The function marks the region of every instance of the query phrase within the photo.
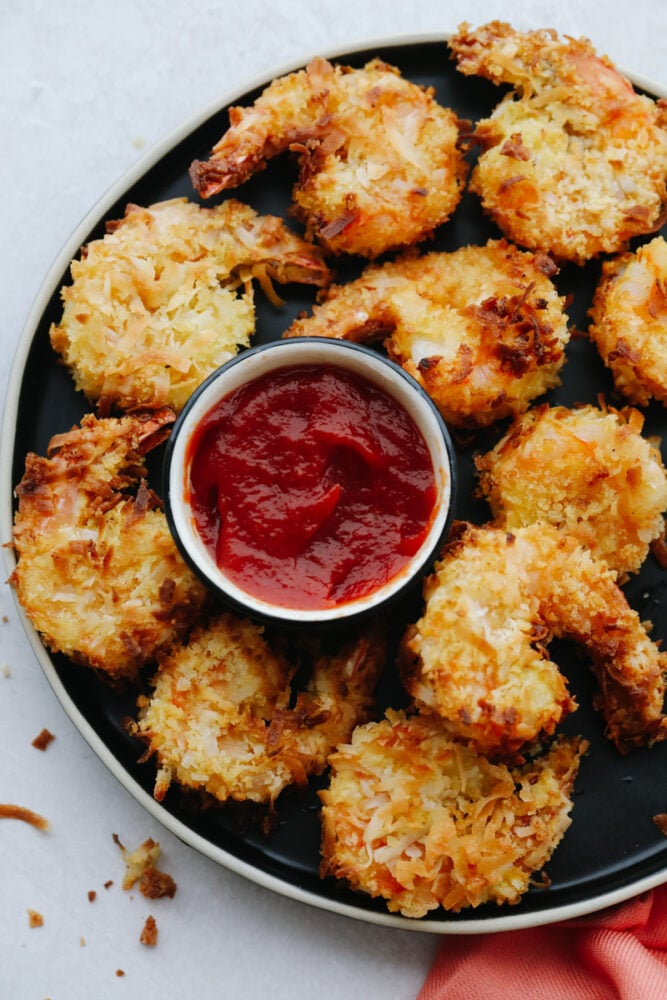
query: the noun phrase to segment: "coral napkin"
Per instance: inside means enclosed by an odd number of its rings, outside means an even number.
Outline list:
[[[667,888],[666,884],[621,905],[589,916],[544,927],[499,933],[445,939],[417,1000],[667,1000]]]

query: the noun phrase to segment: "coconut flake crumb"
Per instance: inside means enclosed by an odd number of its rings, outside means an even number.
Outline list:
[[[47,819],[29,809],[13,804],[6,804],[0,803],[0,818],[16,819],[25,822],[42,830],[48,830],[50,825]]]
[[[140,936],[140,942],[149,947],[155,947],[158,939],[158,930],[155,918],[150,914],[146,919],[146,920]]]
[[[156,899],[166,896],[170,898],[174,896],[177,887],[173,878],[168,874],[159,870],[156,865],[160,854],[160,845],[151,838],[147,839],[142,845],[133,852],[129,852],[121,842],[117,834],[113,834],[114,842],[120,847],[126,866],[126,871],[122,885],[123,889],[127,891],[133,888],[137,883],[141,894],[150,899]]]
[[[31,744],[32,746],[41,751],[45,751],[49,745],[56,737],[47,728],[43,728],[39,734],[33,740]]]

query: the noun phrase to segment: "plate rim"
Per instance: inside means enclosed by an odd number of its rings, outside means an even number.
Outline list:
[[[157,802],[122,766],[67,693],[49,653],[20,604],[14,587],[9,587],[19,619],[39,665],[65,714],[104,766],[139,805],[172,834],[203,856],[253,883],[292,900],[359,921],[402,930],[456,936],[496,933],[537,927],[592,914],[624,902],[667,882],[667,860],[663,869],[617,889],[576,902],[527,913],[506,912],[496,916],[462,921],[422,918],[418,920],[391,913],[366,910],[316,894],[254,867],[203,837]],[[448,43],[452,32],[431,32],[399,36],[381,36],[357,40],[342,52],[339,46],[308,53],[255,76],[219,95],[164,134],[118,177],[92,205],[57,253],[40,284],[19,335],[8,377],[0,434],[0,471],[6,471],[5,487],[0,493],[0,544],[8,578],[17,564],[12,544],[14,487],[12,473],[16,430],[22,382],[30,349],[45,309],[60,285],[61,279],[93,226],[104,220],[112,206],[172,149],[217,113],[279,76],[301,69],[315,56],[338,62],[367,51]],[[658,98],[667,98],[667,86],[615,64],[618,71],[635,86]]]

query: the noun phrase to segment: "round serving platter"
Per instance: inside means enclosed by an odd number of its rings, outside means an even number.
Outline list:
[[[341,881],[319,879],[319,789],[327,777],[312,781],[306,793],[284,792],[277,802],[278,823],[268,836],[250,812],[238,806],[200,810],[173,788],[161,804],[153,800],[154,765],[138,762],[143,748],[124,730],[123,719],[135,713],[135,693],[113,691],[94,674],[48,652],[19,607],[25,630],[43,671],[70,719],[109,769],[144,808],[180,839],[215,861],[265,887],[320,908],[383,925],[437,933],[470,934],[539,925],[592,912],[667,881],[667,840],[652,819],[667,810],[667,744],[621,756],[604,736],[602,720],[591,708],[593,682],[588,666],[576,648],[566,643],[551,644],[551,654],[565,673],[580,707],[562,725],[563,733],[584,735],[591,743],[576,783],[571,826],[546,869],[550,886],[533,888],[513,907],[486,906],[453,914],[441,910],[417,921],[388,913],[384,902],[349,891]],[[69,264],[82,245],[103,235],[105,221],[122,217],[127,202],[144,205],[181,195],[197,201],[187,173],[192,159],[204,159],[226,127],[228,106],[251,103],[269,81],[302,65],[281,68],[226,97],[188,121],[147,154],[93,208],[63,248],[42,285],[21,336],[10,380],[2,431],[0,519],[1,542],[11,541],[14,506],[13,490],[22,475],[27,451],[44,454],[51,435],[67,430],[90,409],[49,345],[49,326],[61,316],[60,287],[69,281]],[[487,116],[500,97],[498,87],[457,73],[443,37],[377,41],[345,53],[322,53],[332,60],[357,67],[377,56],[398,67],[406,78],[434,88],[437,99],[471,121]],[[588,340],[575,337],[570,343],[561,386],[543,398],[552,404],[596,403],[600,394],[620,406],[608,374]],[[456,518],[482,523],[490,517],[487,506],[475,496],[474,454],[486,452],[504,431],[504,424],[455,444],[459,479]],[[631,605],[654,625],[652,638],[667,641],[667,574],[650,555],[641,571],[624,588]],[[230,194],[263,212],[286,217],[295,172],[288,158],[279,158],[257,177]],[[467,193],[451,220],[437,232],[427,249],[448,250],[501,235],[483,216],[476,198]],[[257,330],[253,344],[278,339],[297,314],[313,306],[315,291],[298,287],[280,288],[285,304],[280,310],[256,290]],[[571,297],[570,321],[582,331],[601,264],[594,262],[584,267],[565,266],[555,280],[560,292]],[[661,437],[665,459],[667,410],[653,404],[645,409],[645,435]],[[379,708],[403,706],[405,697],[390,669],[378,695]],[[338,282],[357,275],[361,262],[335,262]],[[161,451],[151,456],[152,486],[159,487]],[[665,93],[648,81],[634,79],[635,85],[657,97]],[[4,548],[8,573],[14,565],[11,547]],[[418,610],[418,604],[403,608],[406,623]]]

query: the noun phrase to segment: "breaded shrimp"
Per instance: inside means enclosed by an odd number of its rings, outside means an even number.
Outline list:
[[[605,716],[607,733],[621,752],[667,737],[663,707],[667,653],[660,653],[616,583],[615,573],[569,536],[546,523],[517,528],[511,533],[492,527],[461,526],[460,535],[449,542],[434,573],[424,582],[425,610],[420,620],[405,631],[399,656],[402,679],[416,703],[439,713],[454,736],[471,741],[482,754],[512,754],[542,734],[551,735],[563,717],[576,707],[557,665],[549,659],[545,648],[553,637],[569,638],[583,645],[591,658],[599,689],[595,704]]]
[[[667,509],[667,477],[658,448],[641,434],[644,418],[638,410],[629,408],[619,411],[587,405],[571,410],[565,407],[542,405],[519,417],[490,453],[477,458],[481,491],[488,501],[497,524],[509,530],[535,522],[548,522],[574,537],[622,576],[637,571],[647,556],[650,543],[664,532],[663,514]]]
[[[304,69],[274,80],[251,107],[230,109],[230,126],[215,146],[208,162],[194,161],[190,175],[198,193],[206,198],[224,189],[236,187],[265,167],[270,158],[290,150],[299,156],[299,177],[293,191],[294,213],[305,225],[308,236],[316,238],[328,251],[374,257],[387,250],[411,245],[425,238],[449,218],[459,202],[468,168],[459,145],[459,123],[454,112],[437,104],[431,91],[402,78],[398,70],[376,58],[360,69],[335,65],[317,57]]]
[[[357,341],[383,339],[389,354],[425,387],[448,422],[460,427],[479,428],[508,415],[525,411],[531,400],[559,383],[558,373],[565,360],[564,348],[570,337],[564,299],[559,296],[551,279],[557,270],[547,256],[521,251],[505,241],[491,241],[484,246],[467,246],[450,253],[431,252],[422,256],[409,256],[381,265],[369,265],[358,279],[345,285],[332,285],[310,317],[295,320],[286,333],[287,337],[311,335],[343,338]]]
[[[518,32],[505,22],[495,21],[474,30],[464,22],[449,42],[459,70],[465,74],[476,74],[513,87],[488,118],[477,122],[475,138],[483,150],[471,177],[470,188],[481,197],[483,207],[509,238],[524,246],[551,253],[558,259],[581,263],[599,254],[624,249],[631,237],[655,231],[662,224],[667,196],[667,131],[663,104],[635,92],[630,82],[621,75],[606,56],[599,56],[587,39],[560,38],[551,30]]]
[[[386,900],[389,910],[416,919],[439,907],[455,912],[486,903],[515,904],[528,889],[534,876],[548,861],[570,824],[571,792],[587,742],[577,739],[556,743],[546,754],[524,765],[513,767],[492,763],[471,749],[451,740],[434,715],[407,716],[390,710],[385,720],[356,728],[350,744],[341,746],[331,758],[332,777],[329,788],[321,792],[323,829],[321,874],[346,879],[352,888]]]
[[[384,645],[374,633],[355,637],[333,655],[316,657],[307,687],[297,693],[294,705],[290,708],[295,665],[270,647],[259,626],[224,612],[209,624],[197,627],[187,644],[176,648],[159,665],[151,696],[139,698],[140,716],[131,731],[148,744],[145,758],[155,754],[158,766],[154,795],[161,801],[173,780],[187,788],[205,792],[222,802],[230,799],[271,804],[288,784],[305,785],[309,775],[321,773],[335,744],[348,739],[356,723],[369,719],[374,689],[384,662]]]
[[[50,439],[47,458],[28,453],[24,475],[16,490],[19,502],[14,524],[14,544],[18,561],[11,579],[25,612],[51,651],[61,652],[75,662],[92,667],[113,681],[135,679],[141,666],[154,661],[161,650],[183,635],[203,605],[205,591],[181,559],[156,498],[144,481],[143,455],[167,434],[175,415],[164,409],[155,413],[99,420],[89,413],[78,427]]]
[[[667,407],[667,243],[661,235],[634,251],[623,254],[603,263],[601,279],[596,289],[590,314],[592,322],[588,332],[613,376],[616,389],[635,404],[646,405],[654,398]]]
[[[214,370],[248,345],[255,326],[253,276],[271,293],[270,280],[325,285],[331,278],[320,251],[288,230],[281,218],[257,215],[253,209],[233,199],[207,210],[180,197],[143,208],[129,204],[122,220],[107,224],[107,235],[84,246],[81,259],[71,262],[72,284],[61,289],[64,308],[60,324],[51,326],[51,343],[73,375],[76,385],[96,407],[99,415],[108,415],[113,406],[123,410],[169,406],[178,412],[196,387]]]

